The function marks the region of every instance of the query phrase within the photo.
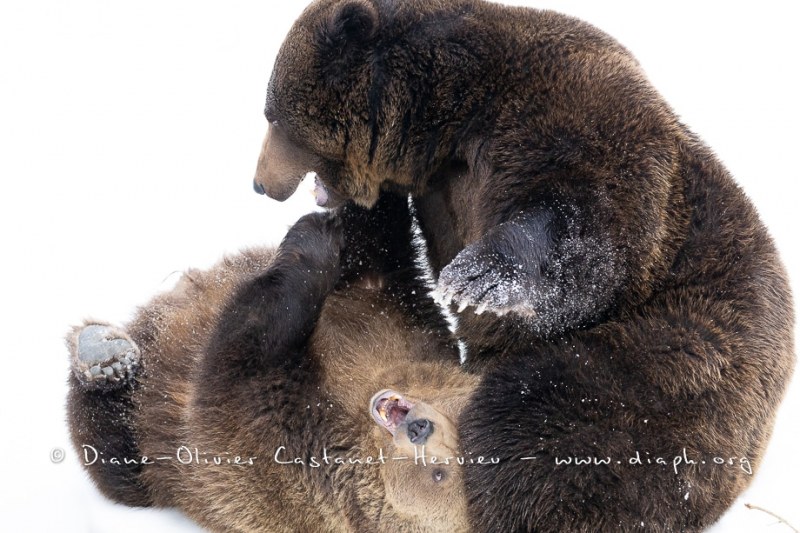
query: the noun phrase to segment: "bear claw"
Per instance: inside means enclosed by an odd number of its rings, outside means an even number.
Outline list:
[[[473,249],[468,248],[463,251],[448,265],[441,272],[436,290],[440,304],[446,307],[455,306],[455,311],[458,315],[471,306],[476,315],[482,315],[488,311],[499,316],[512,313],[525,317],[535,317],[532,299],[535,293],[529,285],[533,285],[534,280],[527,280],[523,270],[508,267],[502,257],[495,254],[482,254]]]
[[[72,372],[86,388],[116,388],[129,381],[139,365],[140,353],[134,341],[123,331],[108,324],[88,322],[82,326],[74,328],[68,336],[68,343],[70,351]]]

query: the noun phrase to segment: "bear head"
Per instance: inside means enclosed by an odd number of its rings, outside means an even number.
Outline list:
[[[464,43],[476,42],[468,37],[478,30],[478,25],[467,13],[474,1],[381,3],[368,0],[322,0],[312,3],[296,21],[279,51],[268,87],[265,114],[269,124],[254,182],[256,190],[282,202],[291,195],[307,172],[317,173],[317,202],[331,208],[348,198],[363,206],[372,207],[382,189],[406,193],[422,193],[428,180],[447,162],[466,122],[473,124],[486,96],[469,85],[474,76],[481,76],[489,50],[466,49]]]
[[[465,397],[439,398],[429,402],[388,389],[376,393],[370,401],[369,410],[377,425],[372,435],[373,445],[382,448],[386,461],[381,471],[387,506],[382,519],[382,525],[413,525],[425,531],[468,531],[466,502],[463,485],[462,468],[459,464],[459,450],[457,432],[454,421]]]

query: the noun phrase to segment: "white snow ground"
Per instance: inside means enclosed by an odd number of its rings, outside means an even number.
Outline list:
[[[129,509],[106,502],[92,487],[71,450],[64,422],[65,381],[68,365],[62,334],[88,314],[123,323],[138,304],[169,284],[184,267],[209,265],[224,252],[252,244],[276,243],[295,218],[314,207],[309,195],[302,194],[282,205],[253,194],[251,180],[265,125],[261,112],[269,72],[281,40],[305,3],[242,2],[226,3],[142,0],[134,2],[32,0],[0,3],[0,214],[3,257],[1,301],[3,358],[0,378],[0,529],[6,531],[194,531],[198,529],[177,512]],[[688,124],[714,147],[759,209],[776,240],[795,284],[800,280],[800,247],[797,243],[798,133],[797,5],[775,1],[718,4],[679,0],[667,3],[566,1],[523,2],[575,14],[610,32],[634,52],[654,82]],[[796,378],[780,413],[770,449],[752,485],[714,529],[718,532],[789,531],[771,516],[744,508],[745,501],[770,509],[800,527],[797,493],[800,456],[795,452],[800,411],[800,386]],[[68,453],[62,463],[51,463],[51,451],[59,447]]]

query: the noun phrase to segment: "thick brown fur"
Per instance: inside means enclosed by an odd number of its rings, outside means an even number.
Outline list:
[[[650,83],[632,55],[609,36],[584,22],[552,12],[509,7],[477,0],[321,0],[310,5],[290,31],[276,61],[267,96],[266,114],[271,134],[281,134],[280,151],[262,153],[256,188],[279,198],[294,190],[301,175],[281,173],[287,161],[302,153],[302,172],[313,171],[338,196],[371,206],[382,189],[411,193],[434,273],[446,298],[488,312],[478,315],[469,310],[459,316],[458,335],[466,342],[468,366],[483,373],[482,383],[460,421],[461,440],[470,452],[505,456],[501,471],[469,467],[466,478],[473,524],[481,531],[574,531],[631,530],[696,531],[714,522],[751,479],[740,470],[699,464],[674,472],[669,467],[625,465],[625,457],[687,455],[709,461],[716,455],[744,457],[757,467],[794,365],[793,316],[789,286],[777,252],[754,208],[713,153],[684,126]],[[572,454],[610,456],[624,463],[586,468],[556,467],[554,458]]]
[[[141,351],[141,367],[132,381],[119,388],[102,391],[87,390],[72,376],[69,409],[74,446],[92,445],[106,459],[171,457],[145,465],[92,464],[86,468],[104,494],[120,503],[178,508],[202,525],[216,531],[467,531],[461,468],[454,464],[431,467],[413,464],[414,446],[400,428],[394,437],[371,418],[370,399],[384,388],[398,391],[415,404],[407,419],[425,416],[435,428],[426,443],[426,454],[442,458],[459,454],[454,424],[478,381],[458,369],[458,354],[440,313],[428,295],[412,254],[398,259],[386,255],[381,233],[411,232],[407,201],[395,199],[369,214],[351,207],[336,217],[320,214],[305,217],[291,230],[278,251],[254,249],[229,258],[207,271],[189,270],[174,289],[151,300],[125,329]],[[324,465],[323,449],[333,458],[387,457],[384,465]],[[197,450],[194,464],[183,464],[175,458],[181,446],[184,459]],[[302,458],[306,466],[278,464],[276,460]],[[245,465],[224,464],[239,455]],[[322,467],[312,469],[309,456],[315,456]],[[379,217],[390,216],[396,223],[389,227]],[[221,455],[223,465],[204,464]],[[391,460],[395,456],[410,456],[411,460]],[[122,408],[102,411],[121,402]]]

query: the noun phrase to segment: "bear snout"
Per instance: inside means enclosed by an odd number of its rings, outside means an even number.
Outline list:
[[[417,445],[424,445],[428,438],[433,432],[434,425],[429,419],[418,419],[408,423],[407,429],[407,435],[412,444]]]

